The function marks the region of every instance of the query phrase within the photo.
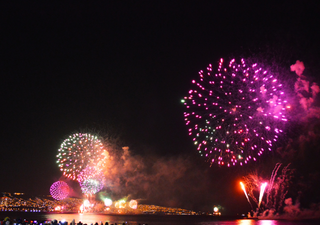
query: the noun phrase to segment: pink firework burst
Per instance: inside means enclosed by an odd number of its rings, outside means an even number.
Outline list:
[[[66,198],[68,196],[69,192],[69,187],[67,183],[62,181],[57,181],[52,184],[50,188],[50,193],[53,198],[57,200],[62,200]]]
[[[221,58],[216,72],[210,63],[206,71],[201,70],[197,79],[192,81],[194,87],[182,101],[187,109],[184,113],[185,123],[188,128],[188,131],[199,153],[206,158],[211,164],[216,163],[219,165],[231,166],[247,164],[250,161],[254,161],[266,151],[271,151],[280,134],[283,132],[283,125],[287,121],[286,114],[286,109],[287,103],[282,85],[275,76],[259,67],[256,63],[247,65],[243,58],[239,64],[233,58],[225,67]]]

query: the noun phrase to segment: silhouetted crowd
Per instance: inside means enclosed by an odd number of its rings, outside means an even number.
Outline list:
[[[0,225],[124,225],[128,225],[128,223],[111,223],[107,222],[103,223],[102,222],[99,224],[98,222],[89,224],[85,223],[82,223],[80,220],[77,224],[74,219],[69,223],[66,221],[59,221],[55,220],[49,221],[38,221],[34,220],[18,219],[11,219],[8,217],[6,217],[2,220],[0,220]],[[139,225],[149,225],[147,224],[140,224],[139,222]]]

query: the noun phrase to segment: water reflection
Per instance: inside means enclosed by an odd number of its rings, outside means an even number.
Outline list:
[[[92,214],[42,214],[42,218],[35,218],[40,221],[47,220],[67,221],[69,225],[73,218],[77,224],[80,220],[84,224],[91,225],[97,222],[99,225],[104,224],[108,221],[109,225],[114,224],[137,225],[141,224],[156,225],[303,225],[311,225],[320,224],[320,223],[314,223],[305,221],[302,223],[298,221],[274,220],[256,220],[252,219],[224,220],[223,219],[219,220],[214,217],[208,217],[186,216],[171,216],[149,215],[114,215]]]
[[[80,220],[82,223],[91,224],[97,222],[100,224],[102,223],[104,224],[105,222],[112,223],[121,223],[128,222],[126,221],[120,217],[114,217],[106,215],[92,214],[47,214],[46,217],[47,220],[54,220],[61,221],[65,221],[69,223],[74,219],[77,224]]]
[[[259,220],[260,224],[259,222],[259,225],[277,225],[278,224],[276,220]]]
[[[237,220],[237,224],[240,225],[253,225],[255,221],[250,219],[243,219],[241,220]]]
[[[274,220],[255,220],[247,219],[243,219],[241,220],[237,220],[237,225],[275,225],[279,224],[278,221]]]

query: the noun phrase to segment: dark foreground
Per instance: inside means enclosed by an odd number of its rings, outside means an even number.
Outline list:
[[[313,225],[320,224],[320,220],[300,220],[296,221],[290,220],[269,220],[244,219],[241,217],[211,216],[202,216],[198,215],[194,216],[186,215],[119,215],[93,214],[73,214],[51,213],[41,213],[19,212],[0,212],[0,220],[3,221],[6,217],[10,217],[10,224],[14,225],[14,221],[16,221],[16,225],[18,225],[17,220],[23,221],[24,220],[29,222],[24,224],[38,224],[43,223],[53,224],[56,219],[57,224],[69,225],[74,220],[76,224],[87,224],[89,225],[94,224],[123,225],[121,224],[130,225],[140,225],[144,224],[153,225]]]

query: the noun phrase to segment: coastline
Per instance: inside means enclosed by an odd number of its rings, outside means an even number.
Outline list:
[[[257,217],[249,218],[241,216],[223,216],[201,215],[170,215],[148,214],[125,214],[87,213],[83,214],[73,213],[57,213],[49,212],[51,213],[35,212],[6,212],[0,211],[0,220],[2,221],[7,217],[9,217],[11,221],[19,219],[29,221],[21,225],[36,224],[43,224],[41,225],[54,224],[55,220],[62,225],[70,224],[74,220],[76,225],[80,223],[83,225],[89,225],[94,224],[105,225],[107,221],[110,224],[140,224],[166,224],[170,225],[181,224],[189,224],[196,225],[204,223],[209,224],[215,224],[220,221],[228,221],[232,224],[240,224],[242,220],[256,221],[252,224],[260,223],[257,221],[270,220],[274,220],[286,223],[288,221],[300,223],[300,222],[304,222],[307,224],[320,224],[320,218],[316,217],[311,218],[283,217]],[[33,224],[29,222],[33,221]]]

